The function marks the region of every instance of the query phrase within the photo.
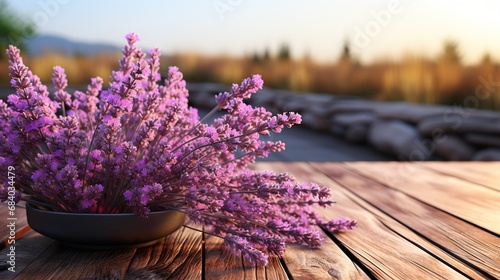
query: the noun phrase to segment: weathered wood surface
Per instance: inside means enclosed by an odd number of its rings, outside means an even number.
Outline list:
[[[452,164],[443,164],[439,162],[427,162],[423,163],[420,163],[420,165],[439,172],[481,185],[500,191],[500,162],[477,162],[473,164],[466,162],[456,162]]]
[[[358,220],[357,230],[334,235],[326,234],[323,246],[319,250],[290,245],[282,258],[271,258],[268,267],[255,267],[227,251],[220,239],[184,227],[166,238],[159,244],[146,248],[112,251],[85,251],[68,248],[29,229],[23,209],[17,207],[16,240],[16,273],[8,271],[7,256],[10,249],[7,243],[9,232],[6,228],[8,213],[5,207],[0,207],[0,239],[4,247],[0,252],[0,279],[311,279],[500,279],[500,163],[398,163],[394,162],[316,163],[299,162],[291,163],[258,163],[255,168],[289,172],[301,181],[313,181],[331,188],[336,203],[332,208],[318,210],[324,217],[331,218],[343,216]]]

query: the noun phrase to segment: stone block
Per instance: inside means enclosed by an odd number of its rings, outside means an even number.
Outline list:
[[[489,147],[487,146],[494,147],[500,147],[500,135],[495,135],[480,133],[469,133],[465,135],[465,140],[470,143],[478,146]]]
[[[421,135],[433,137],[438,133],[450,133],[454,134],[477,133],[497,134],[500,135],[500,121],[493,121],[490,119],[475,117],[465,118],[461,118],[457,115],[450,116],[441,115],[439,116],[435,116],[423,119],[418,125],[418,130]]]
[[[332,123],[333,123],[345,126],[356,125],[369,125],[373,123],[373,122],[377,120],[377,118],[375,114],[371,112],[361,111],[362,112],[344,113],[334,114],[331,118]]]
[[[446,160],[453,161],[463,161],[470,160],[475,153],[475,149],[461,138],[453,135],[444,135],[434,141],[434,153],[442,158]]]
[[[363,124],[353,124],[349,126],[348,126],[345,132],[344,139],[349,142],[358,144],[365,143],[367,139],[369,132],[369,125]]]
[[[500,161],[500,149],[496,148],[486,148],[488,149],[481,150],[476,153],[473,157],[472,160],[477,161]]]
[[[302,113],[302,123],[303,125],[316,130],[328,130],[330,126],[330,122],[328,117],[323,116],[316,114],[307,111],[307,112]]]
[[[390,121],[379,121],[373,124],[370,129],[368,139],[371,144],[380,151],[395,155],[398,159],[415,161],[420,160],[427,160],[431,157],[431,152],[429,145],[425,145],[424,139],[421,139],[415,127],[407,123],[395,120]]]

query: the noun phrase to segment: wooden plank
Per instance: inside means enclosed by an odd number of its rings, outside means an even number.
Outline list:
[[[450,163],[436,162],[422,162],[417,164],[437,171],[446,174],[472,182],[488,187],[495,190],[500,191],[500,162],[454,162]]]
[[[490,231],[496,234],[500,234],[500,192],[457,178],[432,171],[417,164],[389,162],[387,163],[377,163],[358,162],[354,163],[344,163],[350,168],[354,170],[358,173],[380,183],[403,192],[417,199]]]
[[[277,257],[270,257],[268,265],[265,267],[258,267],[245,261],[242,256],[237,256],[227,249],[225,247],[221,238],[216,237],[205,234],[205,271],[204,278],[207,280],[217,280],[222,279],[226,280],[257,279],[289,279],[285,271]]]
[[[295,245],[288,245],[285,253],[284,260],[288,269],[295,279],[327,280],[336,279],[369,279],[369,276],[340,249],[330,238],[326,238],[319,249],[311,249],[305,246]]]
[[[368,275],[360,269],[358,265],[351,260],[331,239],[326,238],[320,249],[311,249],[305,246],[293,245],[287,245],[284,258],[286,266],[295,279],[330,279],[334,278],[343,279],[369,279]],[[273,169],[277,163],[260,163],[254,168],[258,170],[264,170]]]
[[[436,255],[441,257],[447,263],[474,279],[481,278],[500,278],[500,239],[492,234],[428,205],[415,200],[400,192],[365,178],[340,164],[324,163],[313,163],[313,166],[337,182],[357,196],[394,218],[404,225],[425,238],[428,242],[422,242],[401,232],[397,232]],[[461,263],[470,264],[469,267],[476,267],[475,271]],[[444,254],[440,253],[442,249],[447,252]],[[436,249],[434,245],[438,245],[441,249]]]
[[[215,280],[225,278],[223,279],[234,280],[244,279],[246,270],[251,270],[252,268],[245,267],[242,257],[233,255],[230,251],[226,249],[221,239],[205,234],[204,246],[205,252],[205,264],[204,275],[206,280],[214,279]]]
[[[128,249],[108,251],[90,251],[80,250],[64,247],[59,242],[55,242],[49,247],[29,265],[17,275],[14,279],[24,279],[28,280],[37,279],[123,279],[130,263],[135,253],[136,249]]]
[[[10,246],[0,251],[0,258],[2,262],[0,274],[0,279],[7,280],[12,279],[19,274],[43,252],[55,242],[54,240],[47,238],[32,230],[31,230],[20,239],[16,239],[15,248],[15,266],[14,271],[9,271],[8,269],[11,265],[6,262],[7,258],[7,254],[10,254]]]
[[[24,202],[20,202],[16,207],[14,214],[14,216],[9,215],[9,209],[5,206],[0,206],[0,250],[4,248],[9,245],[8,241],[10,233],[10,229],[6,226],[11,222],[15,222],[16,232],[15,239],[19,240],[23,234],[27,233],[30,229],[27,223],[26,212],[24,208]]]
[[[201,279],[202,275],[202,234],[198,232],[183,227],[167,237],[160,243],[156,245],[138,249],[135,255],[128,271],[125,279]]]
[[[328,186],[334,190],[335,200],[339,203],[328,209],[318,209],[328,218],[346,216],[358,219],[359,225],[355,231],[337,234],[331,239],[327,238],[323,247],[317,251],[298,246],[290,246],[282,260],[270,257],[270,264],[265,268],[253,266],[226,250],[221,240],[213,237],[207,237],[203,247],[200,233],[181,234],[185,229],[175,233],[156,246],[142,249],[97,252],[68,249],[31,231],[16,243],[16,250],[26,250],[25,257],[19,258],[19,273],[15,279],[80,279],[91,278],[125,279],[150,278],[199,279],[203,276],[208,279],[288,279],[287,270],[296,279],[357,279],[370,277],[414,279],[433,278],[459,279],[465,276],[472,278],[498,278],[498,236],[489,232],[485,240],[482,230],[470,224],[415,199],[415,195],[402,190],[374,178],[367,180],[368,175],[349,165],[342,167],[341,175],[329,171],[336,164],[312,164],[316,168],[322,170],[326,175],[303,163],[284,164],[278,163],[259,163],[256,168],[290,172],[301,180],[314,181]],[[381,164],[378,174],[393,184],[400,182],[389,171],[390,167],[400,177],[400,168]],[[431,171],[426,165],[415,168],[404,164],[403,169],[411,168],[418,179],[421,171],[425,176],[452,177]],[[204,276],[201,271],[203,249],[205,253],[205,265],[207,272]],[[488,189],[462,180],[455,179],[465,185]],[[489,271],[489,275],[480,274],[474,270]],[[329,179],[327,175],[342,184],[340,185]],[[3,277],[0,271],[0,279],[12,279]],[[31,245],[40,246],[34,249]],[[348,256],[342,250],[348,251]]]
[[[338,234],[334,236],[353,256],[353,261],[358,261],[363,268],[369,270],[372,277],[384,279],[427,279],[431,278],[452,279],[466,279],[463,275],[451,268],[428,252],[398,234],[396,227],[402,228],[402,226],[390,217],[367,204],[363,204],[346,195],[346,190],[336,183],[304,163],[275,163],[269,166],[274,170],[291,172],[299,180],[316,182],[331,188],[338,204],[328,209],[318,208],[318,211],[328,219],[335,218],[341,216],[352,218],[358,220],[358,226],[354,231]]]

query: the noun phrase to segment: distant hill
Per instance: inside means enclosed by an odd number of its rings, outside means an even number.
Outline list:
[[[50,35],[38,35],[27,41],[27,52],[32,55],[41,55],[48,52],[64,54],[65,55],[94,55],[100,53],[115,53],[120,52],[120,48],[114,45],[98,43],[89,43],[73,41],[62,37]]]

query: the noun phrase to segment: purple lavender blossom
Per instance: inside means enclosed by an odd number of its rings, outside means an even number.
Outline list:
[[[253,170],[248,167],[254,160],[285,149],[285,143],[261,140],[261,136],[279,132],[301,122],[300,114],[291,112],[274,116],[264,108],[255,108],[242,102],[263,87],[261,75],[254,75],[233,86],[230,91],[218,94],[215,98],[217,105],[211,112],[226,108],[227,114],[207,124],[199,119],[197,110],[188,106],[188,91],[182,74],[177,67],[170,67],[165,80],[160,84],[160,50],[155,48],[147,55],[134,45],[140,39],[136,33],[126,35],[127,45],[123,48],[118,70],[112,72],[109,87],[104,90],[102,78],[92,78],[86,91],[66,92],[67,81],[64,69],[58,66],[53,68],[54,100],[50,100],[47,88],[23,63],[19,49],[10,45],[6,53],[9,57],[11,84],[16,92],[8,97],[8,105],[0,100],[0,170],[13,165],[19,173],[20,199],[54,211],[100,213],[135,213],[145,216],[152,211],[169,209],[186,213],[191,221],[202,224],[208,233],[223,238],[226,246],[255,264],[266,265],[269,255],[283,255],[287,241],[314,247],[319,247],[323,238],[317,226],[333,232],[352,229],[357,222],[342,218],[325,221],[314,210],[314,206],[328,207],[332,205],[329,189],[312,183],[300,183],[288,174]],[[6,199],[7,182],[0,180],[0,199]]]
[[[246,99],[250,98],[252,94],[256,92],[260,89],[262,89],[263,81],[260,75],[254,75],[250,78],[244,79],[240,85],[234,84],[233,85],[230,92],[219,93],[216,97],[217,104],[220,109],[224,109],[228,108],[228,106],[231,100]]]

